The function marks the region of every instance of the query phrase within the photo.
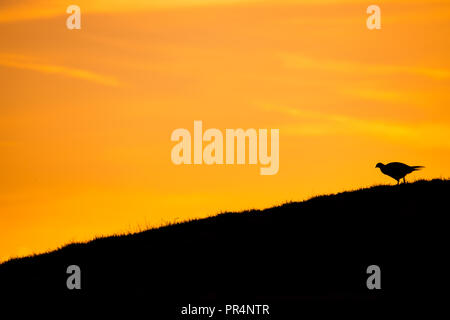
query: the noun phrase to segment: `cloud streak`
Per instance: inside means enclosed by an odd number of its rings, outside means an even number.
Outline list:
[[[339,60],[316,59],[294,54],[282,53],[284,54],[280,54],[280,59],[285,67],[296,69],[312,69],[316,70],[341,73],[354,74],[388,75],[402,74],[409,75],[422,76],[437,79],[450,79],[450,70],[413,66],[389,65],[364,63],[351,61]]]
[[[53,74],[86,81],[106,86],[116,87],[120,85],[120,83],[116,78],[104,75],[87,70],[58,65],[48,64],[37,62],[32,58],[19,55],[12,55],[0,54],[0,66],[18,69],[28,70],[48,74]]]
[[[279,126],[283,135],[300,136],[329,135],[347,135],[372,136],[389,140],[394,142],[405,143],[416,146],[427,147],[435,147],[450,148],[450,126],[436,123],[427,123],[407,124],[390,122],[386,121],[365,119],[344,115],[324,113],[293,108],[285,107],[276,107],[267,105],[262,108],[270,112],[275,112],[287,115],[295,119],[296,123],[292,125],[287,125]]]
[[[142,12],[144,10],[151,10],[165,8],[174,8],[206,6],[212,6],[219,5],[223,6],[256,4],[263,5],[269,4],[284,5],[302,5],[313,6],[336,5],[346,5],[350,4],[363,5],[367,4],[367,0],[79,0],[75,3],[82,9],[82,13]],[[22,0],[18,1],[6,0],[0,4],[0,22],[6,22],[48,18],[65,15],[65,9],[70,3],[64,0],[43,1],[33,0]],[[419,0],[391,0],[390,3],[419,3],[424,2]]]
[[[79,0],[75,3],[81,8],[82,14],[89,13],[141,12],[144,10],[151,10],[165,8],[189,7],[196,6],[219,5],[230,5],[242,3],[253,3],[264,2],[264,0],[149,0]],[[48,1],[24,0],[20,1],[8,1],[1,6],[0,22],[7,22],[51,18],[57,16],[66,15],[65,9],[72,3],[62,0],[55,0],[49,3]]]

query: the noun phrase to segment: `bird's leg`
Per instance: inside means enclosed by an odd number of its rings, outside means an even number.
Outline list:
[[[405,185],[406,182],[405,177],[403,177],[403,181]]]
[[[397,184],[398,186],[400,182],[399,181],[401,180],[397,180]]]

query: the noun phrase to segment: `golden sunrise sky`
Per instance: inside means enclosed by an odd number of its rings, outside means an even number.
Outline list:
[[[213,215],[221,211],[268,207],[292,200],[302,200],[314,195],[394,182],[374,168],[377,162],[401,161],[411,165],[425,165],[426,169],[408,177],[412,179],[450,177],[450,1],[433,1],[241,0],[133,0],[19,1],[0,1],[0,260],[53,249],[72,241],[85,241],[97,236],[125,232],[176,221]],[[280,128],[280,169],[276,176],[260,176],[259,165],[175,166],[171,161],[171,132],[179,127],[193,130],[193,120],[202,120],[204,128]],[[73,3],[81,7],[82,30],[67,30],[65,9]],[[366,26],[366,7],[377,3],[381,8],[382,30],[368,30]]]

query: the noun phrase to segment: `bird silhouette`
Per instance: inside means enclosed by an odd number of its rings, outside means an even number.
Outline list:
[[[414,171],[420,170],[421,169],[425,167],[421,166],[409,166],[405,164],[398,162],[392,162],[385,165],[382,163],[378,163],[375,168],[380,168],[380,169],[382,173],[391,177],[396,180],[398,185],[403,177],[403,183],[406,183],[405,178],[406,175]]]

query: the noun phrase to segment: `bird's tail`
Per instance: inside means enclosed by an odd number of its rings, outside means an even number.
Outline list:
[[[415,170],[419,170],[425,168],[424,166],[413,166],[411,167]]]

